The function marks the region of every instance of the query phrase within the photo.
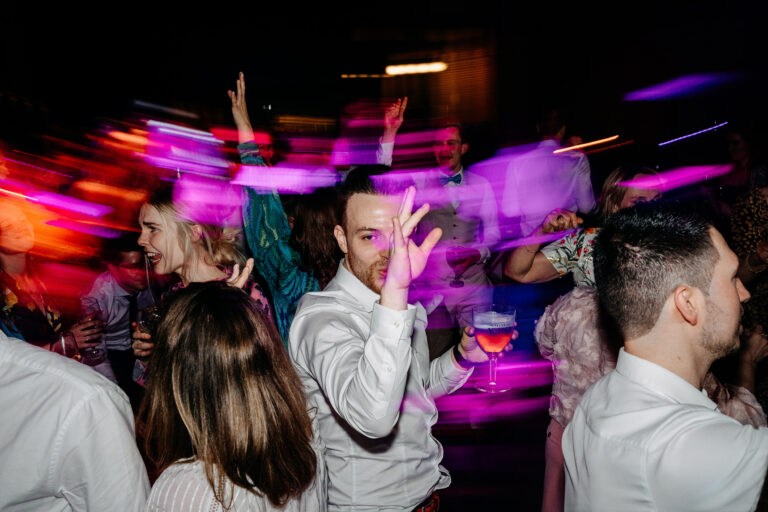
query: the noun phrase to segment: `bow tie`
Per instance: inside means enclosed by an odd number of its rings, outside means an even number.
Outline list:
[[[462,173],[459,172],[451,176],[440,175],[439,179],[441,186],[444,186],[451,182],[455,184],[461,184],[462,180]]]

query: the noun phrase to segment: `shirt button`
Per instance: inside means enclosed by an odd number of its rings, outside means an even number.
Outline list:
[[[401,325],[400,321],[395,321],[394,324],[395,327],[399,328]]]

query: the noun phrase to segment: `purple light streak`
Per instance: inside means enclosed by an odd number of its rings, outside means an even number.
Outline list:
[[[119,231],[111,229],[90,224],[73,221],[62,219],[57,219],[46,222],[45,224],[52,226],[86,234],[93,235],[104,238],[117,238],[121,235]]]
[[[40,192],[31,195],[30,199],[45,205],[54,207],[82,214],[93,217],[100,217],[108,213],[112,212],[115,208],[103,205],[72,198],[65,196],[48,192]]]
[[[332,170],[320,168],[284,167],[280,166],[270,167],[246,165],[241,165],[238,173],[232,181],[233,184],[248,186],[265,191],[275,190],[281,193],[309,193],[318,188],[335,185],[339,178],[338,174]]]
[[[712,87],[734,80],[738,76],[734,74],[726,74],[705,73],[701,74],[686,75],[658,84],[628,93],[624,97],[624,101],[648,101],[661,100],[682,97],[691,94],[697,93]]]
[[[650,190],[657,190],[664,192],[702,181],[714,178],[728,173],[731,169],[731,165],[721,165],[717,166],[692,166],[679,168],[664,172],[657,175],[644,175],[625,182],[620,182],[619,185],[636,188]]]
[[[700,134],[708,132],[724,126],[728,124],[728,122],[723,122],[712,127],[702,130],[686,135],[658,144],[659,148],[660,147],[682,140],[699,135]]]

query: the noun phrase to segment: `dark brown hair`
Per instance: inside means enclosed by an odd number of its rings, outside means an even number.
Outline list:
[[[342,255],[333,233],[334,227],[338,224],[336,207],[337,195],[335,189],[330,187],[316,189],[310,194],[302,197],[294,206],[295,218],[289,241],[290,245],[299,253],[300,257],[299,269],[305,272],[311,272],[320,284],[320,289],[324,288],[337,272],[337,268]]]
[[[667,300],[677,286],[686,285],[697,287],[705,296],[709,294],[710,285],[719,254],[713,243],[707,222],[689,214],[663,210],[660,204],[646,203],[622,210],[608,217],[597,237],[594,249],[594,270],[599,299],[627,340],[644,335],[654,327]]]
[[[145,449],[151,460],[161,468],[191,456],[204,464],[206,476],[219,502],[233,494],[226,491],[227,480],[258,495],[265,495],[273,505],[281,507],[289,500],[300,496],[313,480],[318,462],[311,446],[312,429],[303,388],[272,323],[244,291],[221,282],[191,283],[172,297],[163,314],[163,319],[153,334],[156,345],[150,363],[151,373],[146,397],[139,415],[146,423]]]

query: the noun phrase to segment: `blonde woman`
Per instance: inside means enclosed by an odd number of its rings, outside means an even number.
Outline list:
[[[238,271],[244,260],[237,247],[237,235],[239,230],[227,224],[228,208],[208,208],[206,204],[198,204],[188,199],[184,201],[183,185],[178,182],[175,189],[164,189],[156,193],[140,210],[139,219],[141,231],[138,244],[144,248],[146,257],[156,273],[161,275],[176,274],[181,280],[167,292],[164,297],[194,282],[223,281],[246,290],[254,300],[254,305],[271,318],[269,304],[260,287],[248,278],[253,267],[253,259],[248,260],[242,273]],[[133,330],[133,349],[137,358],[146,360],[151,354],[153,347],[150,334]],[[142,377],[136,377],[137,382],[142,382]]]

